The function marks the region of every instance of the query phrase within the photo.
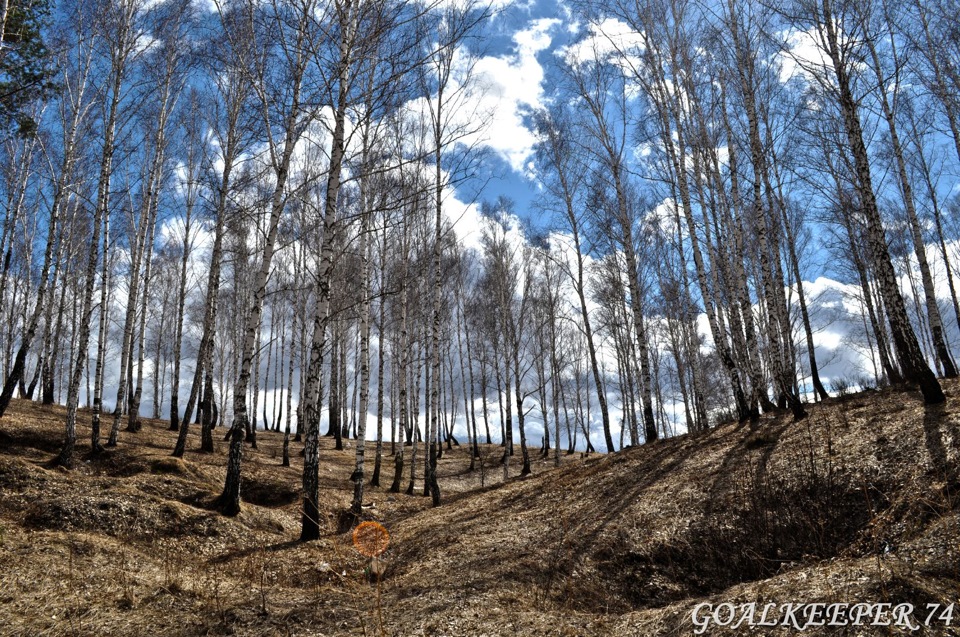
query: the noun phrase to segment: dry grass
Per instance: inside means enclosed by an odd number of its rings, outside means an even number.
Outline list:
[[[376,634],[374,607],[364,572],[367,562],[335,528],[352,495],[353,440],[341,451],[334,451],[332,439],[321,439],[321,508],[327,533],[320,542],[299,544],[301,463],[299,444],[291,443],[291,467],[281,467],[282,434],[259,431],[257,450],[245,446],[242,489],[243,511],[237,518],[224,518],[209,508],[223,485],[226,447],[215,434],[216,454],[188,451],[199,447],[198,427],[192,427],[185,459],[169,457],[176,438],[164,422],[144,421],[144,429],[136,435],[121,431],[119,447],[93,458],[84,448],[89,432],[89,414],[81,413],[78,431],[78,459],[72,471],[49,466],[61,443],[65,410],[16,400],[0,424],[0,612],[0,635],[31,635]],[[465,446],[446,450],[437,469],[445,496],[451,498],[499,482],[501,448],[482,446],[482,463],[471,473]],[[380,480],[386,487],[366,489],[367,517],[395,526],[406,517],[429,508],[429,498],[421,497],[422,480],[416,480],[414,496],[386,492],[393,478],[393,461],[387,456]],[[417,459],[419,475],[424,455],[421,444]],[[538,461],[534,470],[543,470],[549,463]]]
[[[369,517],[387,525],[392,537],[380,600],[365,571],[368,562],[352,548],[349,534],[334,533],[339,513],[350,503],[353,448],[334,452],[331,439],[322,441],[321,484],[327,534],[318,542],[299,544],[299,445],[291,445],[293,467],[280,467],[280,434],[259,432],[259,450],[245,449],[242,514],[226,519],[207,508],[223,483],[225,446],[210,456],[189,451],[182,461],[168,457],[174,441],[165,424],[147,421],[141,434],[122,433],[120,446],[97,459],[81,456],[74,471],[47,468],[62,435],[63,411],[15,401],[0,427],[0,635],[690,635],[690,611],[701,601],[851,602],[883,601],[915,603],[958,601],[960,574],[959,383],[949,382],[947,407],[925,409],[917,394],[891,391],[865,393],[813,407],[805,422],[766,416],[757,428],[728,424],[699,437],[685,436],[605,457],[569,457],[558,471],[547,460],[535,463],[533,476],[500,485],[499,447],[484,448],[484,471],[468,472],[465,448],[445,452],[439,471],[445,506],[432,510],[426,497],[388,494],[384,488],[368,490]],[[389,486],[394,463],[385,457],[382,481]]]

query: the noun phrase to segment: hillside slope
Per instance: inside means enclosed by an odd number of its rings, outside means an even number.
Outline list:
[[[426,627],[423,634],[691,634],[691,613],[700,603],[847,603],[870,602],[910,603],[922,610],[929,603],[957,603],[960,592],[960,521],[958,517],[960,434],[958,383],[947,383],[949,406],[925,408],[917,394],[893,391],[867,392],[810,408],[810,417],[796,424],[788,417],[765,417],[755,430],[747,425],[726,425],[699,437],[685,436],[634,449],[461,500],[456,506],[417,514],[402,525],[394,581],[398,598],[413,589],[436,611],[435,623],[407,624]],[[819,628],[828,634],[890,634],[888,628]],[[931,622],[930,634],[960,634],[943,622]],[[454,623],[445,628],[444,609],[453,609]],[[819,634],[811,625],[803,634]]]
[[[259,449],[245,451],[244,511],[236,518],[224,518],[207,509],[223,480],[223,449],[213,456],[189,453],[182,462],[168,458],[173,439],[163,423],[148,422],[142,434],[122,434],[120,447],[97,459],[84,458],[73,471],[47,468],[61,434],[63,411],[17,402],[0,424],[0,607],[2,635],[215,635],[685,635],[694,632],[691,614],[700,603],[788,602],[948,604],[960,596],[960,478],[960,383],[949,382],[947,406],[925,408],[915,393],[889,390],[864,393],[812,407],[808,419],[795,424],[789,417],[766,417],[756,426],[729,424],[701,436],[684,436],[606,456],[569,457],[559,470],[538,462],[533,476],[496,485],[498,447],[485,448],[484,471],[467,472],[468,457],[461,447],[444,454],[440,469],[445,505],[430,510],[427,498],[369,490],[370,516],[385,524],[393,537],[379,589],[363,575],[368,562],[352,549],[349,534],[335,534],[337,515],[349,503],[352,448],[337,453],[325,439],[321,458],[323,498],[329,532],[320,542],[298,544],[300,466],[279,467],[279,434],[261,433]],[[808,627],[804,634],[897,634],[898,628]],[[913,634],[960,634],[956,628],[937,621]],[[392,478],[392,461],[386,460],[384,483]],[[762,634],[796,634],[783,626]],[[714,627],[705,634],[739,634]]]

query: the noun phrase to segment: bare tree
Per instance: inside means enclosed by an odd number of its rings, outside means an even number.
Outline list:
[[[252,285],[253,298],[244,310],[243,339],[240,355],[240,364],[233,392],[233,421],[230,431],[230,448],[224,489],[218,499],[218,507],[226,516],[239,513],[242,446],[248,425],[247,394],[262,315],[264,299],[271,271],[279,223],[286,204],[287,186],[294,150],[306,128],[316,118],[318,107],[305,98],[304,92],[312,59],[311,52],[316,3],[312,0],[288,4],[276,0],[264,8],[264,25],[279,49],[258,57],[257,76],[251,79],[251,84],[258,97],[270,168],[273,172],[274,183],[260,264]],[[279,87],[271,87],[267,64],[277,64],[283,84]],[[278,120],[282,123],[278,132],[274,127]],[[275,88],[281,89],[279,95],[272,93]],[[270,74],[278,70],[271,67]]]
[[[90,329],[93,292],[100,252],[101,228],[109,210],[117,129],[121,119],[120,106],[125,93],[127,73],[136,55],[143,34],[139,22],[141,15],[141,4],[139,0],[108,0],[85,10],[96,11],[97,19],[90,37],[95,37],[105,45],[109,66],[104,88],[107,98],[102,125],[103,136],[96,196],[93,209],[93,227],[87,258],[87,266],[78,331],[78,341],[68,389],[65,442],[55,462],[71,467],[76,437],[76,419],[81,381],[86,363]]]
[[[891,260],[874,188],[870,158],[862,129],[859,101],[855,93],[858,60],[863,56],[862,42],[873,34],[864,33],[859,18],[859,9],[852,3],[844,1],[835,4],[832,0],[825,0],[821,3],[795,2],[783,11],[791,23],[814,32],[817,45],[829,62],[828,75],[821,69],[810,69],[825,93],[834,99],[840,110],[846,138],[854,164],[861,213],[865,219],[870,258],[887,313],[894,345],[904,380],[918,384],[927,404],[943,402],[945,397],[938,381],[925,360],[915,333],[909,321],[904,300],[898,287],[896,273]]]
[[[322,84],[332,111],[329,133],[331,146],[323,202],[318,222],[323,228],[316,284],[316,299],[304,394],[307,407],[304,412],[306,438],[303,478],[303,507],[301,541],[319,538],[318,480],[319,458],[319,415],[320,382],[328,328],[335,242],[339,231],[336,227],[338,204],[343,178],[343,169],[349,153],[352,137],[346,130],[347,116],[362,100],[364,93],[369,98],[372,90],[377,97],[374,101],[382,109],[384,97],[398,87],[395,82],[405,74],[398,71],[409,66],[409,52],[413,50],[408,40],[400,35],[408,24],[403,18],[406,4],[385,1],[362,3],[351,0],[336,1],[331,8],[329,38],[319,43],[314,52],[322,74]],[[380,63],[385,65],[383,70],[374,70]],[[364,78],[376,83],[364,84]]]
[[[433,202],[435,213],[433,247],[433,313],[431,331],[432,379],[427,437],[429,441],[428,469],[426,478],[434,506],[440,505],[440,489],[436,477],[437,452],[434,441],[440,420],[440,363],[441,297],[442,277],[441,264],[444,227],[443,214],[443,199],[448,183],[443,166],[444,156],[450,154],[457,142],[461,142],[479,128],[476,121],[464,124],[456,119],[456,111],[467,106],[472,87],[469,75],[469,63],[463,63],[466,42],[489,15],[487,7],[474,0],[466,0],[462,3],[454,2],[445,6],[436,21],[430,20],[423,26],[436,30],[436,41],[428,55],[427,63],[422,66],[424,88],[428,95],[429,118],[432,140],[434,183]],[[460,176],[470,160],[470,153],[461,153],[446,173]],[[479,126],[483,126],[482,117]]]
[[[538,156],[545,176],[543,180],[550,194],[560,206],[571,241],[572,260],[565,255],[561,255],[557,260],[571,279],[579,303],[580,315],[603,427],[605,431],[610,430],[610,419],[603,381],[600,374],[597,351],[586,298],[584,255],[585,249],[582,238],[582,209],[580,198],[586,176],[586,167],[580,156],[582,142],[566,108],[559,104],[551,113],[538,113],[537,126],[541,139],[538,149]]]
[[[50,286],[50,275],[56,253],[56,248],[62,236],[61,218],[70,196],[70,187],[75,176],[83,130],[93,105],[89,89],[90,74],[94,49],[88,42],[77,43],[79,54],[70,58],[75,64],[63,64],[64,76],[60,81],[61,93],[57,111],[61,124],[60,156],[57,165],[50,165],[50,171],[54,176],[53,192],[47,224],[47,237],[33,312],[24,332],[12,367],[8,372],[0,397],[0,419],[5,412],[16,388],[23,377],[28,353],[35,337],[43,312],[47,312],[46,326],[50,326],[50,313],[54,305],[46,299],[48,286],[55,291],[55,285]],[[47,150],[47,156],[53,159],[53,148]],[[39,366],[48,366],[45,356]]]
[[[127,431],[139,431],[139,404],[142,393],[142,378],[146,309],[154,239],[159,207],[159,198],[165,171],[171,119],[187,75],[184,71],[188,39],[189,3],[178,1],[161,5],[153,11],[156,15],[152,25],[158,36],[158,45],[146,56],[144,73],[155,83],[157,93],[144,102],[153,103],[144,125],[149,144],[148,158],[145,163],[139,206],[131,202],[128,211],[131,216],[130,227],[135,229],[135,236],[131,238],[130,253],[131,257],[126,314],[124,323],[117,395],[112,427],[107,446],[116,446],[124,404],[127,399],[128,372],[132,367],[134,347],[138,350],[137,383],[128,414]],[[134,210],[138,210],[138,217],[133,219]]]
[[[592,171],[593,208],[599,214],[608,218],[599,220],[599,227],[612,229],[607,236],[615,241],[616,249],[622,251],[626,265],[626,278],[636,339],[643,419],[647,442],[656,440],[658,435],[653,412],[649,341],[644,315],[644,287],[641,283],[640,264],[634,232],[636,209],[636,194],[630,181],[626,160],[629,124],[627,102],[627,87],[622,74],[610,61],[598,55],[596,60],[570,60],[566,67],[567,77],[584,108],[591,148],[598,168]],[[608,451],[615,450],[609,422],[603,432]]]
[[[217,55],[211,56],[217,96],[210,105],[212,123],[210,127],[219,148],[219,170],[214,169],[215,160],[206,157],[207,173],[211,174],[212,212],[214,220],[213,241],[206,287],[206,298],[193,382],[173,453],[174,457],[182,457],[185,451],[190,422],[194,407],[202,393],[199,412],[203,422],[201,450],[213,453],[212,425],[214,420],[213,377],[214,343],[223,257],[223,244],[228,214],[234,213],[232,200],[236,170],[252,134],[248,110],[252,96],[251,78],[245,73],[244,66],[252,53],[246,49],[252,38],[243,30],[247,27],[242,10],[226,11],[221,8],[219,14],[222,31],[233,34],[224,38],[226,47],[217,47]]]
[[[900,136],[894,102],[889,95],[890,90],[898,104],[901,79],[904,64],[893,28],[892,20],[885,2],[883,15],[877,16],[863,11],[858,17],[865,36],[863,43],[870,61],[869,67],[875,76],[876,85],[884,87],[876,93],[883,117],[888,127],[890,148],[915,256],[919,267],[926,308],[936,356],[946,378],[957,377],[957,370],[952,359],[945,337],[943,322],[938,304],[920,221],[917,210],[913,183],[908,171],[904,148]],[[884,64],[878,51],[878,39],[885,47],[889,66]],[[883,27],[874,26],[873,22],[879,19]],[[876,32],[885,29],[885,34]]]
[[[174,362],[170,402],[170,431],[178,431],[180,427],[179,414],[179,391],[181,370],[184,317],[187,298],[188,272],[194,239],[193,230],[196,222],[195,213],[200,192],[200,172],[202,168],[203,142],[201,134],[200,96],[195,92],[190,92],[188,106],[184,110],[186,117],[186,129],[184,135],[185,156],[183,165],[182,186],[184,209],[182,231],[181,256],[177,289],[173,351]]]

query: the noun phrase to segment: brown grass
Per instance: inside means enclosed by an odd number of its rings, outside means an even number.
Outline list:
[[[350,502],[353,448],[335,452],[329,439],[322,440],[321,495],[327,533],[319,542],[299,544],[300,445],[291,444],[293,467],[280,467],[281,434],[259,432],[257,451],[245,447],[242,514],[225,519],[208,508],[224,479],[225,446],[212,455],[189,451],[182,461],[169,457],[175,439],[163,422],[146,421],[140,434],[121,433],[120,446],[95,459],[83,454],[88,423],[81,419],[79,461],[73,471],[47,468],[62,436],[64,410],[15,401],[0,424],[0,635],[690,635],[690,611],[701,601],[852,602],[883,601],[915,603],[958,601],[960,574],[960,519],[958,515],[960,444],[960,383],[948,382],[948,406],[925,409],[917,394],[897,391],[870,392],[812,407],[806,421],[766,416],[757,427],[728,424],[700,436],[684,436],[609,456],[567,457],[561,470],[539,460],[531,477],[500,484],[499,447],[483,448],[485,473],[467,471],[469,458],[463,446],[445,453],[438,469],[445,505],[432,510],[426,497],[390,494],[380,488],[367,490],[367,517],[385,525],[392,536],[378,603],[366,559],[353,550],[350,534],[335,534],[337,519]],[[385,459],[382,483],[392,482],[393,462]],[[187,449],[199,447],[193,430]]]

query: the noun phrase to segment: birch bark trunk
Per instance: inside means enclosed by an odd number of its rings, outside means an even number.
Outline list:
[[[914,250],[920,272],[927,316],[932,336],[934,348],[945,377],[952,378],[957,377],[957,370],[947,345],[942,318],[938,304],[920,222],[916,208],[912,182],[909,175],[893,106],[890,102],[884,82],[885,74],[875,45],[870,38],[866,38],[864,44],[869,53],[873,71],[881,87],[877,92],[890,137],[890,145],[907,219]],[[891,43],[895,65],[901,64],[892,37]]]
[[[333,244],[337,204],[341,183],[341,173],[346,152],[345,129],[355,41],[357,34],[357,13],[359,8],[349,1],[337,5],[341,29],[338,64],[336,68],[337,85],[333,127],[322,222],[323,234],[321,242],[319,271],[317,275],[316,304],[304,395],[307,403],[304,413],[306,423],[302,486],[303,499],[300,542],[318,539],[320,535],[319,518],[319,400],[322,395],[321,381],[330,299],[330,279],[333,263]]]
[[[764,187],[768,182],[766,159],[760,131],[760,115],[756,102],[757,80],[756,76],[755,53],[744,40],[750,35],[741,33],[736,0],[729,0],[727,6],[729,13],[728,25],[733,44],[740,95],[747,117],[749,145],[753,178],[752,190],[753,226],[759,245],[761,277],[771,321],[768,337],[774,368],[774,377],[781,395],[785,397],[796,421],[807,415],[802,403],[793,390],[794,380],[793,365],[788,354],[790,350],[790,327],[779,264],[779,250],[774,248],[776,244],[775,229],[779,224],[770,223],[774,211],[764,209]]]
[[[645,43],[648,52],[644,60],[646,68],[651,72],[652,82],[648,88],[654,102],[660,125],[660,134],[666,148],[671,180],[675,181],[680,198],[679,206],[682,210],[704,307],[714,344],[731,386],[738,417],[743,422],[754,415],[748,402],[725,330],[721,330],[718,306],[710,281],[710,277],[700,244],[689,183],[685,166],[681,163],[677,150],[685,147],[685,132],[683,122],[679,115],[680,107],[671,96],[662,74],[658,46],[648,37]],[[672,136],[675,131],[676,139]]]
[[[103,262],[101,275],[100,313],[99,318],[97,351],[94,375],[94,389],[91,420],[91,450],[92,454],[98,454],[104,450],[100,440],[101,429],[100,424],[100,415],[102,407],[103,381],[104,367],[107,345],[107,326],[109,311],[110,266],[109,249],[110,226],[108,213],[103,216]]]
[[[76,82],[67,93],[69,97],[64,104],[65,132],[63,139],[63,156],[55,182],[48,227],[47,237],[34,310],[27,325],[11,369],[0,393],[0,419],[8,407],[16,387],[24,373],[27,355],[34,339],[43,311],[47,312],[45,329],[49,331],[52,303],[48,304],[46,299],[51,269],[55,255],[54,251],[60,231],[60,220],[67,196],[68,189],[74,178],[76,168],[80,126],[89,112],[90,105],[86,101],[88,81],[92,51],[92,47],[80,59]],[[41,352],[41,366],[44,370],[43,388],[44,404],[52,404],[52,374],[48,373],[50,366],[45,352]],[[55,274],[52,293],[55,292]],[[4,288],[0,284],[0,296]]]
[[[86,269],[74,362],[71,373],[67,399],[67,413],[64,444],[55,461],[59,465],[72,467],[76,436],[76,422],[81,381],[87,361],[93,295],[100,249],[101,229],[105,216],[109,214],[110,196],[119,112],[128,61],[138,38],[133,32],[133,20],[137,12],[137,5],[132,2],[125,2],[117,9],[120,14],[116,24],[108,83],[110,96],[104,120],[103,137],[98,183]]]
[[[853,95],[850,78],[840,39],[831,0],[821,0],[822,20],[818,27],[824,31],[827,54],[832,64],[837,84],[839,102],[846,134],[857,173],[861,207],[867,223],[867,239],[877,280],[887,311],[893,340],[904,379],[908,382],[918,384],[926,404],[943,403],[946,398],[938,381],[925,360],[907,314],[903,298],[898,287],[896,273],[892,264],[874,191],[868,151],[865,144],[856,100]]]

